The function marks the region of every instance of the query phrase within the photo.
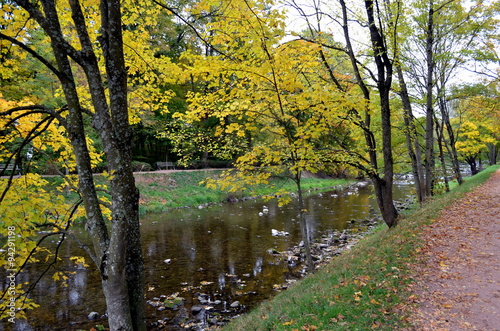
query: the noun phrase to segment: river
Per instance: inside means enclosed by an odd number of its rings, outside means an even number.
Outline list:
[[[297,247],[301,240],[297,203],[293,201],[286,206],[278,207],[276,201],[247,201],[169,211],[165,213],[144,215],[141,219],[141,230],[146,269],[145,275],[148,325],[165,325],[166,329],[174,330],[187,318],[194,323],[214,323],[239,313],[243,313],[282,290],[285,284],[301,277],[303,266],[278,253]],[[28,313],[28,321],[18,320],[15,325],[4,322],[0,326],[0,330],[88,330],[93,326],[106,323],[104,318],[89,321],[88,316],[91,312],[105,314],[105,307],[98,274],[93,267],[76,267],[69,257],[76,255],[85,255],[74,242],[68,240],[62,246],[61,261],[38,282],[31,296],[41,307]],[[310,232],[315,239],[341,232],[355,233],[366,228],[367,221],[377,217],[379,213],[370,187],[359,188],[354,186],[350,189],[309,195],[306,199],[307,216]],[[40,266],[34,265],[18,277],[18,282],[34,283],[41,271]],[[395,187],[395,199],[402,200],[413,196],[413,186],[403,183]],[[71,270],[66,285],[52,280],[51,275],[60,270]],[[84,240],[89,240],[81,228],[77,235]],[[175,309],[164,306],[163,302],[169,299],[168,304],[173,305]],[[195,319],[196,307],[203,310]]]

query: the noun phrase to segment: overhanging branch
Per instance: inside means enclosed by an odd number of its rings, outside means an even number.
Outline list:
[[[37,52],[29,47],[25,44],[15,39],[0,32],[0,39],[2,39],[7,40],[23,49],[43,64],[51,71],[61,80],[63,76],[63,74],[58,70],[47,60]]]

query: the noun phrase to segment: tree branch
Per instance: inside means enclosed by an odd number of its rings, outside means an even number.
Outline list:
[[[37,52],[29,47],[25,44],[19,41],[0,32],[0,39],[8,40],[9,41],[14,44],[18,46],[27,52],[42,63],[60,79],[61,79],[62,75],[62,73],[56,68],[47,60]]]
[[[196,35],[206,46],[211,48],[220,54],[227,58],[231,59],[232,57],[228,54],[222,51],[209,42],[208,40],[203,37],[201,33],[197,30],[195,26],[180,14],[176,9],[165,4],[161,3],[157,0],[152,1],[161,7],[168,10],[178,18],[192,30]],[[207,15],[208,16],[212,16],[212,14],[216,12],[214,11]]]
[[[8,116],[20,111],[31,110],[31,111],[21,114],[9,120],[5,126],[9,126],[17,120],[21,118],[29,115],[38,113],[47,114],[53,117],[58,120],[60,124],[66,128],[67,124],[66,120],[59,114],[66,110],[67,110],[67,106],[62,107],[59,111],[55,111],[49,108],[42,105],[31,105],[27,106],[23,106],[12,108],[4,112],[0,112],[0,116]]]

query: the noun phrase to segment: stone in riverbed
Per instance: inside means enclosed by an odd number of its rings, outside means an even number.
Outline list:
[[[236,302],[231,303],[230,307],[233,308],[238,308],[240,305],[239,301],[234,301]]]
[[[100,318],[100,314],[96,312],[91,312],[90,314],[89,312],[88,319],[90,320],[94,320]]]
[[[191,311],[193,315],[197,315],[198,314],[204,310],[205,310],[203,306],[197,305],[196,305],[191,308]]]
[[[201,305],[202,304],[207,304],[209,301],[204,297],[200,296],[197,298]]]
[[[165,308],[170,308],[168,309],[176,310],[183,304],[184,298],[180,297],[174,297],[170,298],[167,298],[163,303]]]

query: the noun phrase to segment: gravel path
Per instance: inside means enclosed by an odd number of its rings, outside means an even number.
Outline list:
[[[424,264],[415,270],[417,283],[415,292],[419,305],[412,318],[415,325],[414,330],[480,330],[491,331],[500,330],[500,169],[484,184],[468,194],[442,213],[425,231],[424,237],[426,242],[422,251]]]

